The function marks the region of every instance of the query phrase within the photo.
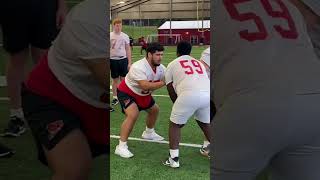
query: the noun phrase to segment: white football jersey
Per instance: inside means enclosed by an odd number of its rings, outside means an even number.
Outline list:
[[[210,92],[210,81],[207,74],[204,66],[201,62],[190,56],[186,55],[177,58],[171,62],[169,64],[167,67],[165,77],[166,84],[173,83],[173,86],[178,96],[183,92],[185,91],[202,92]]]
[[[208,48],[204,50],[201,56],[201,60],[203,60],[210,68],[210,47],[208,47]]]
[[[304,20],[297,8],[287,0],[268,0],[262,1],[254,0],[237,2],[229,0],[223,0],[215,2],[216,10],[214,13],[214,23],[218,25],[213,36],[215,42],[213,58],[214,60],[214,90],[215,102],[218,107],[229,97],[246,92],[265,91],[270,94],[299,94],[320,92],[320,86],[319,82],[320,72],[320,63],[315,54],[309,37],[307,33]]]
[[[122,59],[127,57],[125,47],[127,45],[130,43],[128,35],[122,32],[119,34],[113,33],[115,32],[110,32],[110,59],[117,60]]]
[[[166,69],[164,65],[157,66],[156,71],[156,72],[152,69],[146,58],[144,58],[140,60],[132,64],[132,65],[128,73],[125,78],[125,82],[128,87],[135,93],[141,96],[145,96],[149,95],[153,92],[151,91],[145,91],[140,88],[137,81],[142,80],[147,80],[150,82],[157,82],[163,79],[165,74]]]

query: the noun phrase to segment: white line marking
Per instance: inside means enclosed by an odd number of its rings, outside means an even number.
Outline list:
[[[137,141],[147,142],[150,142],[164,144],[169,144],[169,142],[167,141],[156,141],[143,139],[139,138],[130,137],[127,139]],[[181,143],[179,145],[181,146],[192,147],[196,148],[200,148],[203,146],[198,144]],[[121,136],[111,135],[109,136],[114,139],[119,139],[120,137]]]
[[[0,97],[0,101],[9,101],[9,98],[7,97]]]

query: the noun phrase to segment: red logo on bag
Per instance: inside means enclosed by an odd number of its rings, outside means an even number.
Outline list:
[[[47,130],[49,134],[49,138],[50,140],[63,128],[64,124],[65,123],[61,120],[57,120],[57,121],[52,122],[47,125]]]

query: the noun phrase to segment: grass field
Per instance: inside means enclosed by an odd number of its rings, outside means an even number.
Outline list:
[[[142,36],[146,37],[145,38],[149,35],[153,34],[157,34],[158,33],[157,28],[156,26],[148,26],[140,27],[134,26],[136,27],[132,26],[128,26],[124,25],[123,28],[123,32],[127,33],[129,36],[133,37],[134,40],[136,40]]]

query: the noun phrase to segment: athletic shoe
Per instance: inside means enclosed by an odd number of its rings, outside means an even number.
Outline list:
[[[209,145],[205,147],[206,146],[202,146],[200,149],[200,153],[204,156],[209,157],[210,149],[210,143]]]
[[[0,157],[9,157],[13,155],[14,154],[13,150],[10,149],[2,144],[0,144]]]
[[[11,117],[10,118],[10,122],[9,120],[8,126],[4,131],[4,133],[0,136],[7,137],[17,137],[23,134],[26,130],[25,124],[23,120],[22,119],[15,116]]]
[[[121,146],[117,145],[115,150],[115,154],[120,156],[121,157],[126,158],[130,158],[134,156],[128,149],[128,146],[124,147],[119,147]]]
[[[142,135],[142,138],[145,139],[157,141],[161,141],[165,139],[163,137],[159,135],[154,131],[151,133],[147,133],[145,130]]]
[[[114,112],[116,110],[114,108],[110,107],[110,112]]]
[[[118,99],[114,98],[112,101],[111,105],[114,106],[118,104],[119,103]]]
[[[175,157],[175,158],[168,157],[168,158],[164,163],[163,161],[163,165],[168,166],[174,168],[179,168],[180,166],[179,161],[179,157]]]

